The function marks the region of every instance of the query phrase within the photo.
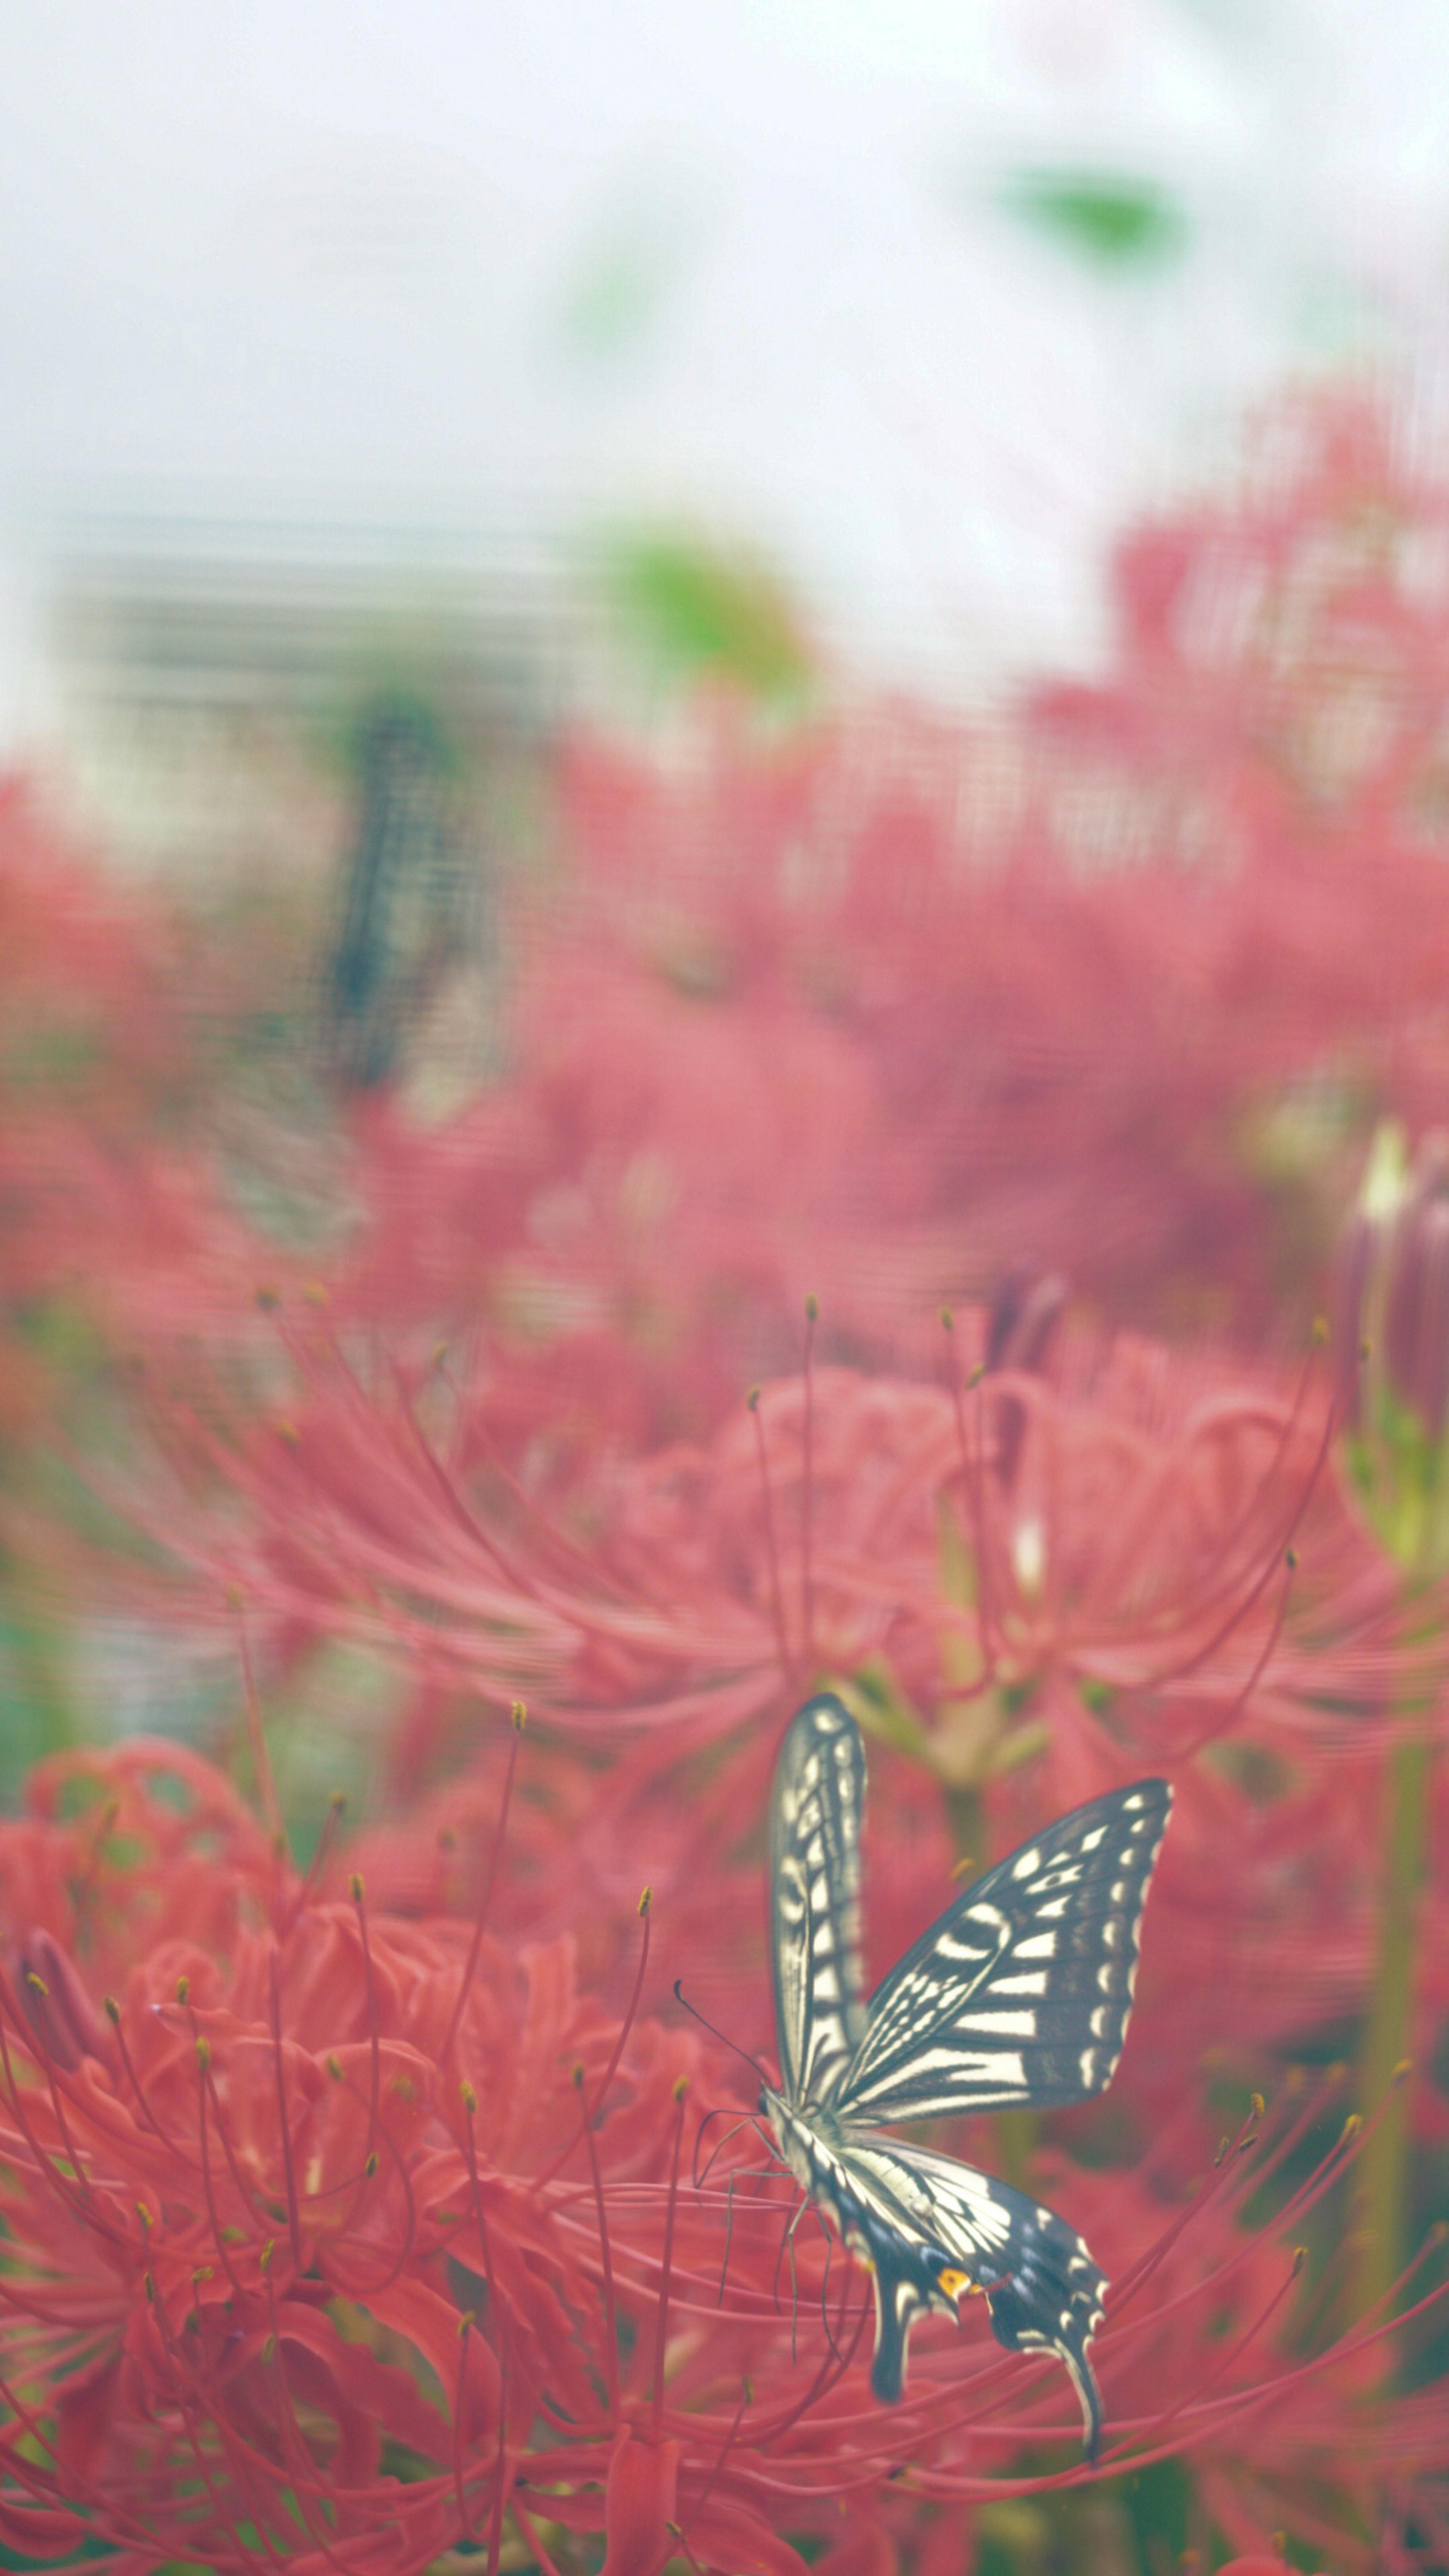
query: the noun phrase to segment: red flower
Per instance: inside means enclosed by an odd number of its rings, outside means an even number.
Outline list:
[[[1069,2432],[1059,2371],[923,2327],[905,2404],[882,2409],[867,2390],[869,2289],[808,2229],[793,2239],[791,2296],[777,2301],[786,2201],[745,2187],[753,2146],[694,2184],[701,2123],[689,2078],[706,2071],[693,2038],[633,2016],[646,1980],[647,1928],[624,2021],[579,1994],[567,1944],[513,1954],[476,1923],[410,1924],[374,1910],[356,1876],[345,1899],[318,1895],[205,1766],[167,1747],[48,1765],[25,1820],[0,1827],[8,1972],[0,1982],[0,2396],[7,2408],[0,2513],[7,2544],[41,2562],[73,2558],[78,2540],[243,2570],[258,2554],[308,2569],[415,2570],[459,2542],[497,2551],[506,2517],[545,2570],[569,2558],[568,2533],[603,2533],[615,2576],[652,2576],[677,2551],[720,2576],[799,2576],[791,2535],[825,2534],[843,2496],[860,2531],[903,2532],[926,2501],[965,2504],[1089,2473],[1021,2474],[1020,2452]],[[1100,2361],[1118,2457],[1197,2448],[1220,2478],[1341,2476],[1364,2336],[1302,2359],[1279,2340],[1295,2267],[1243,2224],[1246,2196],[1296,2153],[1320,2106],[1308,2096],[1253,2165],[1235,2150],[1196,2198],[1162,2197],[1147,2171],[1104,2186],[1059,2163],[1042,2181],[1115,2268]],[[1279,2225],[1300,2226],[1341,2176],[1352,2145],[1333,2150],[1287,2195]],[[1437,2459],[1436,2432],[1398,2416],[1399,2457],[1419,2469]]]

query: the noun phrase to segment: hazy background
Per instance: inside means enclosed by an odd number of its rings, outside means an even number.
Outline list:
[[[60,0],[0,24],[0,346],[0,746],[70,749],[72,792],[125,823],[126,782],[99,754],[97,709],[156,644],[139,635],[156,600],[231,600],[228,632],[165,647],[171,670],[235,673],[258,615],[296,668],[326,662],[357,601],[425,592],[487,627],[491,666],[541,700],[600,686],[586,615],[610,544],[662,528],[769,565],[829,668],[957,701],[1028,668],[1090,664],[1102,645],[1102,549],[1130,513],[1228,464],[1256,400],[1298,374],[1368,370],[1393,379],[1409,418],[1439,413],[1449,254],[1449,16],[1431,0],[898,0],[888,9],[859,0],[537,0],[515,7],[254,0],[244,12],[182,0]]]

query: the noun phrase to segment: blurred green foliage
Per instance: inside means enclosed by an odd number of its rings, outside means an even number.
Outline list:
[[[1003,193],[1006,206],[1018,218],[1097,266],[1116,269],[1159,265],[1178,255],[1186,245],[1190,226],[1178,202],[1154,182],[1122,176],[1032,169],[1014,174]]]
[[[648,535],[622,541],[607,555],[603,576],[604,595],[628,637],[666,680],[689,680],[708,675],[726,681],[762,704],[800,698],[813,683],[814,661],[792,603],[779,579],[758,563],[687,537]]]

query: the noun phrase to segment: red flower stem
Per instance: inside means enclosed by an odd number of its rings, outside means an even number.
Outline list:
[[[666,2211],[655,2341],[652,2413],[652,2438],[656,2445],[662,2440],[669,2296],[687,2082],[681,2077],[675,2087],[676,2114],[670,2182]]]
[[[502,1798],[487,1877],[480,1899],[469,1952],[439,2055],[441,2061],[446,2061],[451,2051],[477,1965],[496,1883],[507,1826],[519,1751],[526,1714],[522,1701],[513,1703],[512,1730]]]

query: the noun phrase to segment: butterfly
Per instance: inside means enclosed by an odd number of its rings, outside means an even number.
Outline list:
[[[947,2155],[881,2135],[878,2125],[1009,2106],[1044,2110],[1101,2092],[1115,2073],[1130,2016],[1143,1908],[1171,1805],[1170,1784],[1154,1778],[1105,1794],[1067,1814],[963,1890],[865,2000],[860,1945],[860,1841],[866,1770],[860,1731],[841,1701],[829,1692],[810,1699],[792,1719],[777,1762],[771,1811],[771,1915],[781,2087],[764,2086],[759,2106],[796,2181],[872,2273],[877,2317],[871,2388],[885,2402],[902,2397],[911,2324],[930,2309],[953,2314],[963,2292],[984,2292],[996,2340],[1006,2348],[1055,2352],[1067,2367],[1081,2404],[1088,2458],[1099,2445],[1103,2408],[1089,2353],[1107,2281],[1075,2230],[1030,2196]]]

